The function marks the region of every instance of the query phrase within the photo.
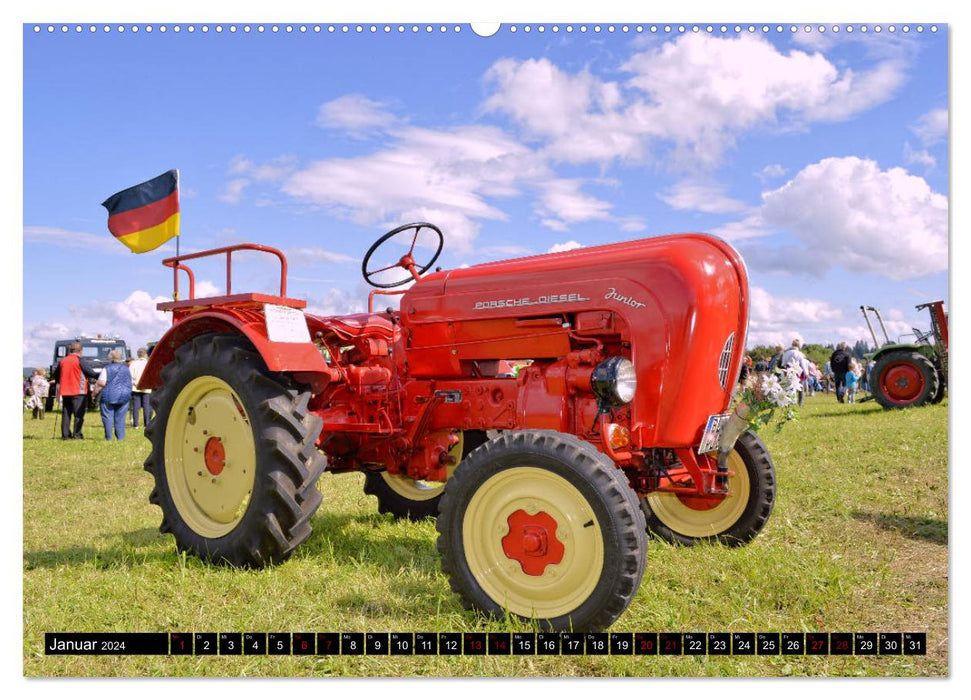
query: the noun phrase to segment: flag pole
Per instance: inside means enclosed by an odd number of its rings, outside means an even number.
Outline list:
[[[179,262],[177,259],[175,270],[175,287],[173,295],[173,300],[178,301],[178,268]],[[180,224],[176,237],[176,258],[180,257],[180,242],[181,226]],[[176,187],[177,193],[180,189],[180,170],[176,168]]]

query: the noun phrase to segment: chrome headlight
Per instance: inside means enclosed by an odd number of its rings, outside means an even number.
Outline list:
[[[636,390],[637,380],[633,363],[627,359],[619,356],[610,358],[599,364],[594,370],[591,377],[591,385],[594,393],[605,405],[619,406],[629,403],[633,398]]]

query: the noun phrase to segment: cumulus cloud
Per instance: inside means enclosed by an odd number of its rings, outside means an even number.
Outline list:
[[[656,196],[664,202],[673,208],[679,210],[686,210],[720,214],[744,211],[747,207],[743,202],[729,197],[725,194],[725,186],[717,183],[688,180],[682,180]]]
[[[787,173],[787,169],[780,164],[771,164],[766,166],[756,174],[763,183],[767,182],[769,180],[782,177]]]
[[[795,337],[805,341],[803,330],[809,328],[818,329],[824,333],[830,333],[829,327],[843,318],[843,312],[825,300],[800,297],[782,296],[773,295],[762,287],[752,286],[750,290],[750,318],[748,340],[748,346],[780,344],[787,347]],[[818,342],[810,335],[809,342]]]
[[[836,121],[845,119],[888,99],[904,80],[903,66],[896,60],[883,61],[868,71],[839,70],[820,53],[810,54],[796,49],[784,54],[767,40],[756,35],[743,34],[733,38],[718,38],[702,34],[690,34],[631,57],[624,68],[634,74],[627,84],[645,93],[649,100],[631,107],[631,118],[636,120],[645,133],[673,140],[683,154],[688,153],[694,161],[706,164],[715,163],[724,149],[733,145],[736,133],[762,125],[774,125],[781,119]]]
[[[345,95],[323,104],[318,110],[317,125],[325,128],[345,130],[353,135],[362,135],[369,131],[386,129],[396,123],[397,119],[393,114],[385,109],[386,105],[380,102],[374,101],[360,94]]]
[[[536,211],[543,225],[558,231],[565,231],[571,224],[592,220],[605,220],[609,218],[612,204],[580,191],[581,181],[574,179],[552,179],[540,184],[539,201]]]
[[[46,366],[51,362],[54,341],[81,335],[95,336],[99,333],[108,336],[117,335],[126,341],[131,348],[142,347],[149,341],[158,339],[171,325],[171,317],[156,309],[156,303],[169,300],[160,296],[154,297],[143,290],[137,290],[121,301],[102,301],[67,307],[68,318],[41,322],[24,324],[23,347],[24,365]]]
[[[493,127],[469,126],[443,130],[409,128],[397,131],[393,145],[368,155],[352,158],[337,158],[312,162],[288,177],[282,186],[284,192],[294,197],[326,208],[333,213],[364,225],[391,225],[417,220],[431,221],[441,227],[457,250],[468,251],[483,219],[502,220],[507,216],[490,199],[518,194],[521,182],[547,174],[546,168],[530,149]]]
[[[936,165],[936,158],[926,150],[914,150],[911,146],[909,142],[904,144],[903,156],[906,163],[910,165],[918,165],[923,167],[927,171],[932,170]]]
[[[851,157],[826,159],[806,167],[779,189],[763,193],[761,215],[766,225],[789,230],[799,238],[807,250],[826,251],[829,261],[852,270],[877,274],[899,280],[947,270],[948,260],[948,205],[946,197],[933,191],[923,178],[909,174],[900,167],[882,171],[875,161]]]
[[[765,227],[761,216],[757,213],[751,215],[740,221],[736,222],[732,222],[711,228],[707,231],[710,233],[731,242],[771,235],[773,232]]]
[[[949,120],[948,110],[944,108],[937,108],[931,110],[920,117],[915,124],[910,127],[926,147],[943,141],[948,136]]]
[[[620,68],[632,76],[622,85],[596,77],[586,69],[571,75],[547,59],[501,59],[486,74],[486,85],[492,92],[484,104],[487,110],[504,112],[531,137],[544,141],[544,154],[557,161],[606,163],[616,159],[634,161],[644,158],[650,150],[673,146],[674,163],[687,168],[716,164],[741,132],[759,127],[774,127],[784,123],[845,120],[890,98],[905,79],[904,64],[897,58],[885,58],[866,71],[840,70],[821,54],[796,50],[781,52],[772,43],[756,34],[727,38],[691,33],[632,55]]]
[[[336,287],[332,287],[324,292],[321,296],[308,299],[307,312],[315,315],[328,316],[364,312],[366,308],[366,295],[353,294]],[[377,299],[396,299],[396,297],[380,297]]]
[[[231,204],[238,204],[242,199],[244,189],[250,184],[250,180],[246,178],[234,178],[225,184],[222,191],[217,196],[218,200]]]
[[[547,253],[553,253],[566,252],[584,247],[584,245],[574,240],[570,240],[565,242],[555,244],[548,249]]]

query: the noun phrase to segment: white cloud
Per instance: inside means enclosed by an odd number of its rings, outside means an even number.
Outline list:
[[[675,141],[682,154],[688,153],[694,161],[706,164],[715,163],[724,149],[733,145],[736,133],[762,125],[773,125],[783,118],[830,121],[846,119],[888,99],[903,81],[903,66],[896,60],[886,60],[869,71],[857,72],[847,69],[842,73],[820,53],[809,54],[798,50],[782,53],[768,41],[756,35],[743,34],[735,38],[717,38],[702,34],[689,34],[632,57],[624,67],[635,75],[627,84],[645,93],[650,102],[632,106],[631,115],[646,133]]]
[[[756,173],[760,180],[764,183],[771,179],[782,177],[787,173],[787,169],[780,164],[771,164],[764,167],[760,172]]]
[[[565,252],[585,247],[584,245],[574,240],[570,240],[565,242],[555,244],[548,249],[547,253],[554,253]]]
[[[231,159],[228,168],[229,175],[244,176],[260,182],[270,182],[282,180],[296,168],[297,162],[295,157],[287,155],[277,157],[265,163],[257,164],[250,160],[238,155]]]
[[[937,108],[931,110],[920,117],[915,124],[910,127],[913,132],[919,137],[923,145],[928,146],[935,144],[945,139],[948,135],[949,121],[949,117],[948,110],[944,108]]]
[[[565,231],[569,225],[591,220],[606,220],[610,218],[611,204],[580,191],[581,181],[574,179],[552,179],[541,184],[539,195],[540,199],[536,211],[541,218],[542,224],[557,231]]]
[[[64,248],[78,248],[99,253],[105,253],[121,255],[130,255],[131,251],[122,243],[117,240],[106,228],[104,234],[96,234],[53,227],[41,226],[25,226],[23,230],[24,243],[34,243]]]
[[[284,252],[291,262],[296,264],[308,262],[339,263],[344,263],[357,262],[357,258],[344,254],[335,252],[317,247],[305,247],[288,249]]]
[[[768,227],[789,229],[802,241],[806,249],[826,251],[829,262],[859,272],[872,273],[898,280],[948,270],[948,205],[946,197],[933,191],[924,179],[910,174],[901,168],[881,170],[876,162],[853,157],[829,158],[808,166],[782,187],[763,194],[762,219]],[[803,262],[795,257],[794,269]]]
[[[194,291],[195,297],[200,298],[220,296],[221,294],[221,288],[210,280],[200,280],[194,284]]]
[[[775,295],[763,288],[753,285],[750,289],[750,302],[749,311],[750,319],[747,343],[750,347],[756,345],[773,345],[780,344],[787,348],[795,337],[805,341],[804,329],[811,328],[822,333],[830,333],[829,327],[844,316],[842,311],[825,300],[797,297]],[[813,334],[807,333],[809,342],[820,342]]]
[[[731,213],[744,211],[747,207],[743,202],[729,197],[725,194],[725,186],[717,183],[687,180],[682,180],[656,196],[674,209],[696,211],[707,213]]]
[[[641,232],[646,229],[646,225],[641,218],[634,216],[627,216],[625,217],[616,217],[616,221],[619,223],[621,231],[631,233]]]
[[[730,242],[771,235],[773,232],[765,227],[760,215],[755,213],[738,222],[732,222],[709,229],[708,232]]]
[[[906,163],[910,165],[919,165],[924,167],[926,171],[932,170],[936,165],[936,158],[926,150],[921,150],[917,151],[912,148],[909,142],[904,143],[903,157]]]
[[[620,67],[632,75],[624,85],[600,79],[586,69],[571,75],[547,59],[503,59],[495,63],[485,77],[492,92],[484,104],[487,110],[504,112],[530,136],[544,141],[543,153],[554,160],[607,163],[615,159],[634,161],[643,159],[652,144],[656,148],[674,145],[674,165],[689,168],[717,163],[725,149],[731,148],[738,133],[758,127],[776,127],[780,122],[833,121],[846,119],[890,98],[905,78],[902,61],[890,57],[863,71],[840,70],[821,54],[795,50],[784,54],[763,37],[745,34],[731,39],[692,33],[651,47],[634,55]]]
[[[133,349],[143,346],[149,341],[158,339],[171,325],[171,316],[156,309],[156,303],[169,300],[160,296],[154,297],[142,290],[135,290],[124,301],[103,301],[67,307],[68,318],[37,323],[24,323],[23,358],[25,365],[47,366],[51,362],[54,341],[81,335],[91,335],[120,336]]]
[[[469,126],[443,130],[409,128],[394,132],[395,142],[389,147],[361,157],[315,161],[290,176],[282,185],[283,191],[293,197],[322,206],[337,215],[367,226],[390,226],[408,221],[424,220],[439,225],[457,251],[468,251],[482,219],[503,220],[507,214],[490,202],[490,198],[517,195],[521,183],[549,173],[531,151],[496,128]]]
[[[217,195],[217,199],[224,202],[232,204],[237,204],[242,200],[243,190],[250,184],[250,180],[243,178],[234,178],[226,183],[221,193]]]
[[[325,291],[322,296],[308,299],[307,312],[315,315],[326,316],[339,315],[364,312],[366,308],[366,301],[360,295],[349,293],[342,289],[334,287]],[[378,297],[378,299],[391,299],[394,297]]]
[[[323,104],[319,109],[317,117],[317,123],[320,127],[345,130],[354,135],[359,135],[371,130],[381,130],[391,126],[397,121],[395,116],[384,109],[385,104],[371,100],[361,94],[353,94],[343,96]]]

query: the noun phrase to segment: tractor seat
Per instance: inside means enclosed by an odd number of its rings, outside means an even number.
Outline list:
[[[917,344],[930,343],[929,338],[933,335],[933,331],[931,330],[926,333],[922,333],[919,329],[911,327],[916,337]]]

